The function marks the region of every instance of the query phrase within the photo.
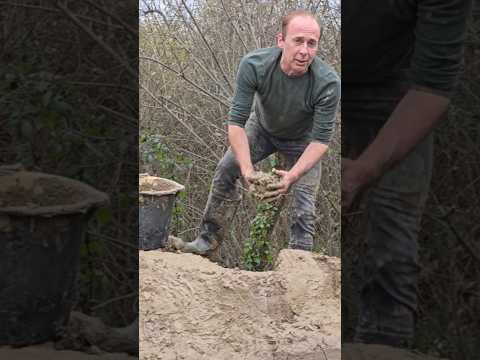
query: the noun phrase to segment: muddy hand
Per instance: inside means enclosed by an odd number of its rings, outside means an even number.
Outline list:
[[[348,210],[351,206],[355,198],[358,196],[359,192],[375,179],[379,173],[376,169],[371,169],[366,165],[359,162],[360,161],[346,158],[342,158],[341,173],[342,180],[341,181],[341,205],[344,210]]]
[[[268,191],[264,194],[263,199],[266,202],[270,202],[278,199],[283,195],[287,194],[292,184],[295,182],[288,171],[273,169],[272,172],[277,175],[281,177],[280,181],[276,183],[268,185],[267,188]]]
[[[254,170],[252,170],[243,175],[244,183],[245,187],[248,189],[250,189],[250,185],[252,185],[258,183],[262,176],[261,173],[258,172]]]

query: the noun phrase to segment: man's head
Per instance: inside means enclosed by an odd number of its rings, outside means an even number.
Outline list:
[[[321,34],[320,25],[312,14],[306,11],[298,10],[290,13],[283,17],[282,22],[282,31],[277,36],[277,45],[282,49],[281,68],[288,76],[300,76],[306,73],[316,54]]]

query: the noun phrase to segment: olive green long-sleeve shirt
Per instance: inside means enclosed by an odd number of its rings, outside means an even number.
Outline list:
[[[262,127],[272,135],[281,139],[292,140],[308,137],[312,140],[327,144],[332,136],[336,112],[340,97],[340,80],[332,68],[316,56],[305,75],[298,77],[289,77],[280,69],[280,60],[282,52],[280,48],[273,47],[256,50],[246,55],[241,61],[238,69],[235,93],[229,115],[229,123],[243,127],[248,119],[255,97],[254,111]]]
[[[342,82],[346,84],[366,84],[404,78],[410,80],[413,87],[449,97],[455,85],[462,62],[467,19],[471,6],[471,0],[344,0],[342,4]]]

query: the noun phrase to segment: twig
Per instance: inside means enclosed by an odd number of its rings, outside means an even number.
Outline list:
[[[28,9],[40,10],[43,11],[55,13],[59,13],[62,11],[56,8],[52,8],[36,5],[25,4],[19,3],[14,3],[6,1],[0,1],[0,5],[6,5],[20,7]],[[99,24],[107,26],[112,26],[120,29],[122,27],[117,25],[113,25],[99,20],[94,18],[83,15],[77,15],[78,18],[90,21]]]
[[[214,126],[215,130],[216,130],[225,134],[226,136],[226,134],[225,130],[206,120],[195,115],[189,111],[187,110],[181,105],[169,99],[162,95],[158,96],[170,104],[171,104],[179,108],[183,111],[188,115],[203,123],[207,126]],[[148,107],[150,106],[145,106]]]
[[[257,48],[260,48],[261,46],[262,45],[258,42],[258,38],[255,32],[251,19],[247,14],[245,7],[244,0],[240,0],[240,3],[243,11],[244,17],[246,21],[248,26],[251,33],[251,35],[255,43]]]
[[[472,245],[471,245],[460,235],[455,227],[448,218],[453,211],[447,214],[441,207],[439,207],[441,214],[442,212],[442,217],[440,221],[447,225],[448,228],[455,237],[456,239],[473,258],[480,264],[480,257],[478,249],[474,249]],[[438,199],[433,193],[433,197],[437,203],[437,205],[441,205]],[[432,219],[439,220],[437,218],[430,216]]]
[[[326,192],[326,191],[322,189],[322,192],[325,198],[327,198],[327,199],[331,206],[338,215],[340,215],[341,214],[339,209],[338,208],[328,196],[328,192]]]
[[[133,28],[132,27],[117,16],[111,12],[100,6],[96,3],[90,0],[84,0],[97,9],[110,17],[115,20],[119,23],[126,29],[130,32],[130,34],[137,38],[138,35],[138,30]]]
[[[184,0],[181,0],[183,4],[194,24],[201,37],[210,53],[211,53],[212,57],[217,65],[225,81],[229,87],[232,92],[233,92],[233,87],[225,73],[216,56],[214,52],[211,48],[193,15]]]
[[[97,305],[93,306],[91,309],[94,311],[106,306],[114,302],[127,299],[138,295],[138,292],[131,292],[131,293],[115,297]]]
[[[57,5],[73,22],[85,32],[106,51],[116,59],[134,78],[138,78],[138,73],[131,68],[129,64],[123,61],[120,57],[118,53],[109,46],[102,40],[96,35],[86,26],[63,4],[59,1],[57,1]]]
[[[113,83],[93,82],[81,81],[74,81],[69,80],[65,81],[65,83],[73,85],[88,86],[100,87],[104,87],[120,89],[131,91],[137,93],[139,89]]]
[[[230,88],[230,91],[225,88],[224,84],[215,77],[199,60],[197,56],[187,47],[184,41],[180,40],[180,38],[175,35],[176,30],[171,28],[171,24],[169,23],[167,18],[162,11],[156,11],[161,15],[163,20],[167,27],[173,40],[180,46],[180,48],[187,52],[190,56],[190,57],[205,73],[214,83],[220,87],[225,94],[231,95],[232,91]],[[178,63],[178,59],[176,55],[176,51],[171,51],[171,52],[177,60]],[[184,72],[179,72],[182,73]]]
[[[223,0],[220,0],[221,2],[222,7],[229,20],[231,24],[242,44],[246,52],[247,50],[248,52],[248,48],[245,43],[233,21],[233,20],[228,12],[226,8]]]
[[[139,59],[146,60],[156,63],[176,74],[191,85],[198,90],[199,90],[206,95],[217,101],[229,109],[230,105],[225,102],[221,99],[215,95],[211,93],[205,89],[197,85],[191,80],[187,78],[184,74],[178,71],[156,59],[146,56],[140,56]]]
[[[131,117],[122,113],[116,111],[106,106],[102,105],[98,105],[98,108],[110,113],[114,115],[129,121],[131,124],[132,128],[137,128],[138,126],[138,119]]]
[[[212,153],[213,157],[220,161],[220,158],[216,152],[212,150],[206,142],[191,128],[180,118],[169,109],[168,107],[164,106],[164,109],[181,124],[198,140],[200,144],[201,144]],[[160,104],[162,104],[162,102],[147,88],[143,85],[141,85],[141,88],[149,94],[154,100]]]
[[[110,242],[112,242],[122,246],[123,247],[127,247],[131,249],[138,250],[138,246],[137,245],[133,245],[127,242],[119,240],[104,234],[97,233],[90,231],[87,232],[87,233],[92,236],[99,238],[101,238]]]

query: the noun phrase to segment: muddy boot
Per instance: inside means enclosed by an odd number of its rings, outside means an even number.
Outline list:
[[[218,244],[213,244],[207,241],[203,238],[199,237],[192,242],[190,242],[184,243],[184,247],[180,250],[187,253],[194,253],[200,255],[208,255],[218,247]]]
[[[202,255],[211,255],[219,246],[227,233],[232,220],[234,216],[240,200],[238,197],[234,200],[226,199],[216,195],[210,194],[200,226],[200,231],[198,236],[193,242],[185,243],[181,251],[191,253]]]

